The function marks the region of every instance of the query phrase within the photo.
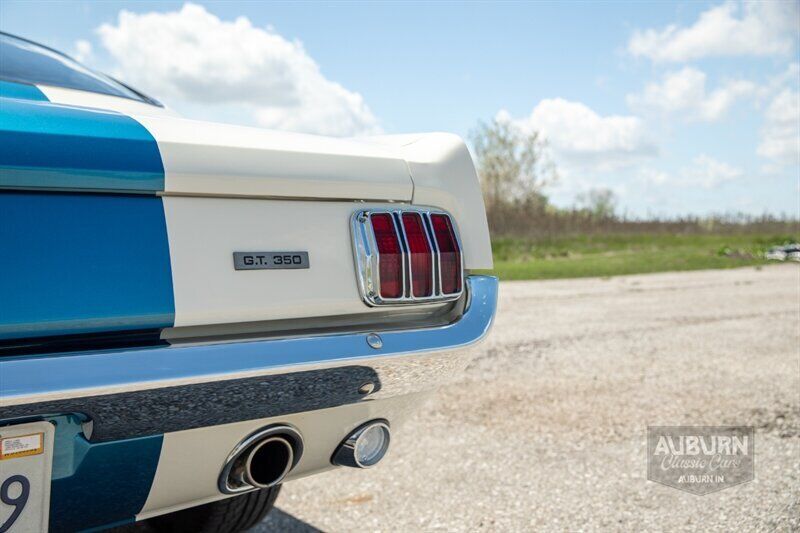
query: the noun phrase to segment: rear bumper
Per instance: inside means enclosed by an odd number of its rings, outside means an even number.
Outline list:
[[[324,409],[429,390],[441,384],[467,363],[461,349],[482,339],[490,328],[495,312],[498,284],[495,278],[473,275],[467,279],[468,304],[462,317],[452,324],[434,328],[381,332],[382,347],[375,349],[366,342],[367,333],[326,335],[242,342],[141,348],[43,356],[9,357],[0,358],[0,422],[52,414],[80,414],[93,423],[91,442],[112,441]],[[371,382],[373,392],[365,396],[359,388]]]
[[[445,326],[423,329],[380,332],[382,347],[375,349],[366,342],[367,333],[331,335],[230,343],[142,348],[84,353],[0,358],[0,425],[40,419],[56,424],[50,511],[51,531],[74,531],[122,524],[225,498],[218,488],[218,478],[227,456],[236,444],[256,430],[277,423],[293,425],[302,435],[306,445],[301,460],[286,479],[291,480],[333,468],[330,456],[344,437],[368,419],[388,419],[393,428],[411,413],[422,395],[452,380],[472,359],[468,347],[485,337],[494,317],[498,286],[496,278],[473,276],[467,279],[468,300],[462,318]],[[363,393],[368,382],[373,392]]]

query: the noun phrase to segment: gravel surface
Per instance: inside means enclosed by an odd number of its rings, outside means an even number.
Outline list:
[[[625,530],[800,530],[800,271],[795,264],[758,269],[723,270],[593,279],[503,283],[495,328],[461,382],[442,391],[393,436],[393,449],[381,464],[369,471],[342,469],[285,484],[276,511],[254,531],[322,531]],[[646,480],[646,427],[650,425],[755,425],[755,481],[703,496],[692,495]]]

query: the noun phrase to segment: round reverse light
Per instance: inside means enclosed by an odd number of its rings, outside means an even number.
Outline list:
[[[390,441],[390,432],[388,424],[384,421],[372,421],[361,426],[351,433],[339,447],[332,458],[334,464],[359,468],[368,468],[378,463],[385,455],[388,449]]]
[[[381,460],[387,451],[390,439],[389,428],[384,424],[378,423],[368,427],[360,436],[356,442],[355,453],[356,462],[363,466],[372,466]]]

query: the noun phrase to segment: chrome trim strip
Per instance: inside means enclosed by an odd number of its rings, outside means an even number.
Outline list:
[[[404,289],[404,299],[413,298],[413,275],[411,263],[411,251],[402,217],[403,213],[399,211],[394,211],[394,218],[399,234],[398,238],[400,239],[401,247],[403,251]]]
[[[310,337],[124,349],[82,353],[0,357],[0,419],[31,415],[33,409],[55,411],[70,406],[70,410],[81,410],[82,399],[105,395],[125,397],[124,393],[207,384],[223,387],[228,381],[344,367],[376,368],[384,363],[403,362],[406,358],[466,347],[482,339],[489,330],[495,313],[498,285],[497,278],[485,276],[469,276],[466,285],[469,299],[464,313],[460,319],[448,325],[429,328],[381,332],[383,347],[377,350],[369,346],[364,333],[323,335]],[[131,417],[138,416],[139,405],[122,398]],[[39,407],[28,405],[39,402]]]
[[[408,281],[410,274],[405,260],[408,256],[407,244],[400,232],[401,232],[402,228],[400,219],[396,211],[389,213],[392,219],[398,244],[400,248],[402,269],[402,280],[401,289],[403,296],[396,300],[400,301],[408,297],[409,283]],[[380,289],[380,271],[379,267],[376,273],[378,282],[377,285]],[[394,301],[394,299],[388,299],[384,299],[389,302]],[[378,254],[378,262],[380,265],[380,254]]]

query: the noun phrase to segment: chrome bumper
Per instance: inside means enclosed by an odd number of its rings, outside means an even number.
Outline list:
[[[473,276],[466,279],[469,299],[463,316],[451,324],[433,328],[379,332],[383,344],[377,348],[367,342],[368,333],[323,335],[307,337],[182,346],[169,346],[38,356],[0,358],[0,421],[45,415],[80,412],[93,422],[92,441],[99,442],[164,433],[241,421],[273,417],[432,390],[458,373],[470,360],[462,349],[484,338],[490,327],[495,313],[498,283],[495,277]]]

